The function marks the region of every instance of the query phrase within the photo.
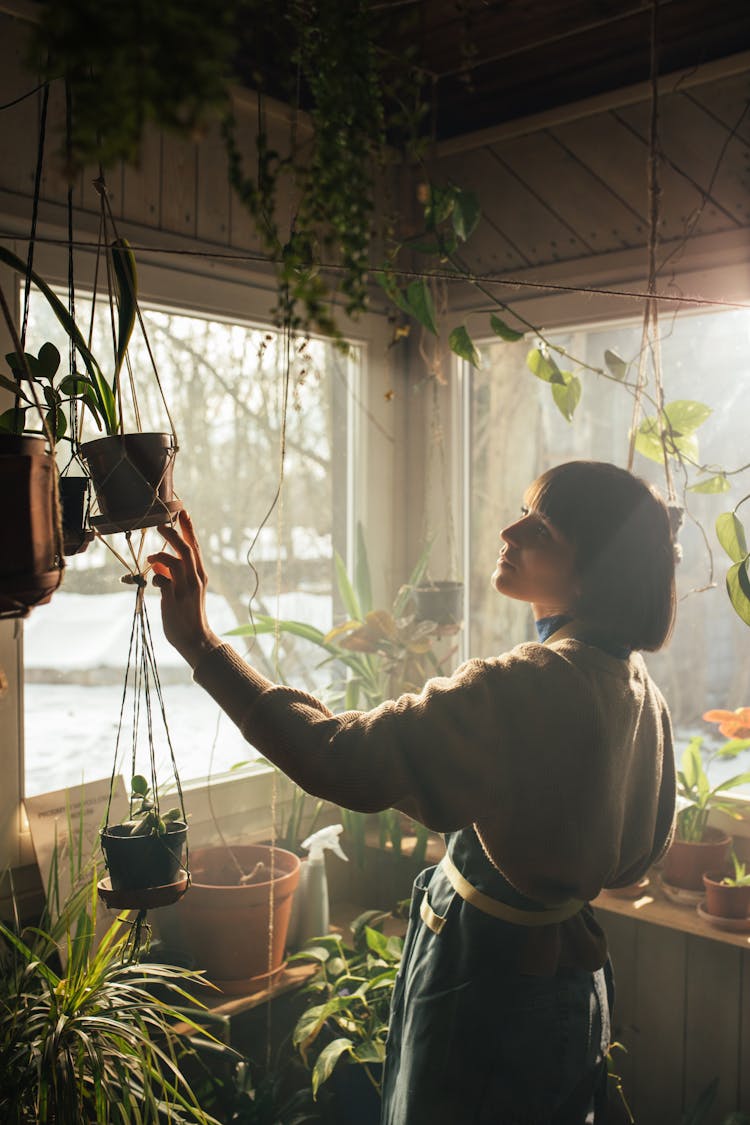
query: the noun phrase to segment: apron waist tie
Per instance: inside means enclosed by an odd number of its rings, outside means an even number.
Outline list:
[[[559,906],[537,910],[528,910],[515,907],[493,898],[476,888],[462,875],[449,856],[445,853],[439,866],[459,896],[484,913],[519,926],[532,927],[551,925],[563,922],[578,913],[585,904],[583,900],[570,899]]]

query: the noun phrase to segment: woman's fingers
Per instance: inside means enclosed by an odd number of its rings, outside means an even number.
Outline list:
[[[193,552],[197,574],[201,581],[207,581],[207,575],[204,569],[200,547],[193,526],[192,521],[188,513],[183,509],[179,514],[180,527],[186,542],[191,548]]]

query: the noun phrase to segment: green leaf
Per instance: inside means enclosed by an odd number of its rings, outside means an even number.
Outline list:
[[[362,524],[358,520],[356,528],[355,582],[356,589],[362,613],[365,615],[373,609],[372,588],[369,564]]]
[[[738,563],[744,560],[748,553],[747,544],[744,527],[742,523],[734,512],[721,513],[717,518],[715,526],[717,537],[721,546],[734,563]]]
[[[22,408],[17,411],[13,408],[0,413],[0,432],[15,434],[22,434],[26,426],[26,409]]]
[[[725,473],[719,473],[690,486],[688,490],[693,492],[710,494],[727,492],[730,488],[730,483]]]
[[[135,323],[137,308],[137,294],[138,290],[136,264],[133,253],[125,239],[118,239],[111,244],[111,254],[117,292],[118,314],[118,330],[114,386],[126,354]]]
[[[445,188],[430,184],[429,190],[429,198],[424,211],[425,220],[428,225],[434,227],[445,221],[451,214],[455,206],[459,189],[451,186]]]
[[[702,403],[691,400],[676,400],[665,405],[664,412],[675,436],[682,436],[691,434],[703,424],[712,413],[712,408]]]
[[[494,314],[491,314],[490,319],[491,328],[496,335],[508,342],[515,342],[523,338],[524,332],[515,330],[511,328],[501,319]]]
[[[437,334],[434,305],[429,285],[425,279],[417,279],[409,284],[406,290],[405,297],[408,312],[421,324],[436,336]]]
[[[478,225],[481,215],[478,197],[473,191],[457,189],[454,196],[454,203],[451,215],[454,230],[457,238],[464,242],[468,240]]]
[[[627,374],[628,364],[614,351],[607,349],[604,353],[604,361],[611,374],[618,380],[623,380]]]
[[[38,354],[38,361],[42,377],[47,378],[51,383],[59,367],[60,363],[60,354],[57,348],[50,342],[46,342],[41,347]]]
[[[388,955],[387,939],[381,932],[366,925],[365,930],[365,937],[368,948],[381,957],[385,959]]]
[[[748,560],[746,559],[730,568],[726,578],[726,586],[730,601],[736,613],[746,624],[750,626],[750,578],[748,574]]]
[[[313,1097],[316,1098],[320,1086],[329,1078],[342,1055],[346,1053],[353,1054],[353,1044],[348,1038],[340,1038],[334,1040],[323,1049],[317,1059],[312,1072],[312,1085]]]
[[[574,412],[581,398],[581,383],[578,377],[567,371],[560,372],[565,380],[564,385],[553,381],[551,388],[554,401],[560,411],[568,422],[572,421]]]
[[[635,449],[644,456],[660,464],[664,464],[664,451],[666,447],[667,456],[673,458],[683,455],[694,461],[698,459],[698,443],[696,438],[691,434],[680,436],[674,433],[670,434],[666,422],[662,428],[655,417],[648,417],[641,422],[636,435]],[[662,444],[661,433],[663,427],[664,433],[664,444]]]
[[[93,386],[89,379],[81,375],[67,374],[58,384],[60,393],[66,396],[79,396],[85,393],[87,389]]]
[[[371,1063],[376,1065],[383,1062],[385,1058],[385,1046],[383,1042],[379,1040],[367,1040],[356,1047],[353,1054],[359,1063]]]
[[[396,282],[394,274],[388,267],[374,272],[374,279],[381,287],[392,302],[403,312],[408,315],[412,314],[403,292]]]
[[[565,379],[556,362],[551,356],[545,354],[538,348],[533,348],[528,353],[526,359],[527,368],[538,378],[549,383],[565,384]]]
[[[722,759],[727,759],[736,757],[739,753],[750,747],[750,738],[741,739],[735,738],[727,741],[720,749],[717,753],[717,756]]]
[[[131,782],[131,790],[133,794],[145,797],[149,790],[149,784],[145,777],[141,775],[133,775]]]
[[[248,636],[271,634],[277,631],[300,637],[326,649],[323,633],[318,629],[305,623],[288,620],[282,620],[258,614],[254,617],[254,621],[227,631],[225,635]]]
[[[29,402],[29,399],[19,386],[19,384],[10,379],[6,376],[0,374],[0,387],[2,387],[15,396],[17,395],[25,401]]]
[[[45,420],[48,428],[56,440],[64,436],[67,429],[67,420],[63,411],[55,406],[47,412]]]
[[[346,611],[350,618],[360,621],[364,620],[361,606],[355,590],[348,576],[344,562],[338,552],[334,552],[335,571],[338,591]]]
[[[467,361],[475,368],[480,369],[482,365],[480,353],[473,342],[465,326],[461,325],[451,331],[448,340],[449,345],[452,351],[460,357]]]

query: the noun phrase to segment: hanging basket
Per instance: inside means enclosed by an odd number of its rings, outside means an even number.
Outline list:
[[[177,901],[187,888],[188,877],[184,865],[184,854],[187,832],[186,822],[176,821],[167,825],[165,834],[161,835],[154,833],[133,835],[129,825],[115,824],[101,830],[100,839],[109,876],[99,884],[99,894],[108,905],[121,909],[126,907],[144,909]]]
[[[293,897],[299,881],[300,858],[285,849],[263,845],[243,845],[231,848],[211,847],[191,851],[192,868],[190,892],[169,916],[160,922],[160,930],[170,929],[169,943],[191,954],[197,967],[204,969],[209,980],[228,994],[249,994],[265,986],[282,970]],[[254,880],[244,885],[240,884],[237,865],[247,873],[262,864]],[[272,961],[269,967],[269,929],[272,925]]]
[[[63,537],[63,549],[66,556],[84,553],[95,534],[87,525],[86,516],[90,482],[87,476],[66,476],[59,477],[59,490],[61,506]]]
[[[182,503],[175,499],[172,479],[174,459],[178,448],[173,433],[134,433],[107,436],[82,444],[81,451],[92,479],[100,514],[90,520],[92,527],[104,534],[135,530],[169,522],[182,509]]]
[[[0,617],[25,617],[33,606],[47,603],[61,582],[63,563],[57,552],[58,535],[56,527],[56,473],[53,456],[44,437],[8,435],[0,435],[0,535],[3,545],[0,555]]]
[[[464,588],[462,582],[447,580],[440,580],[413,587],[411,594],[416,620],[421,621],[432,621],[442,627],[460,627],[463,620],[463,608]]]

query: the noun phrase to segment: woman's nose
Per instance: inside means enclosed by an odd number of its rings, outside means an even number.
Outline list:
[[[516,521],[516,522],[504,528],[500,531],[500,537],[505,543],[512,544],[518,544],[518,534],[520,527],[521,521]]]

